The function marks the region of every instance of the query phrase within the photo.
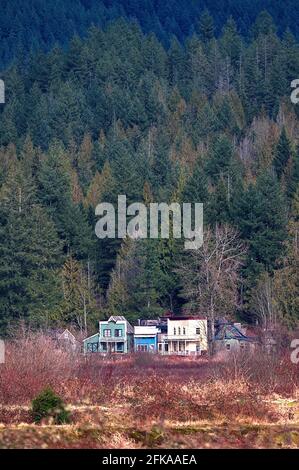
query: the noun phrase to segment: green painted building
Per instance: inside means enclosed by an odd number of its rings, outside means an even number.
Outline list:
[[[106,354],[116,353],[121,354],[131,352],[133,349],[133,328],[127,320],[122,316],[112,316],[106,321],[99,321],[99,332],[87,338],[83,342],[85,353],[91,353],[96,352]]]

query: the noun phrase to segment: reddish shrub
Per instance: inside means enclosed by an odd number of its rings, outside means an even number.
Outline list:
[[[160,419],[184,420],[203,419],[225,416],[251,416],[259,418],[267,415],[269,410],[261,403],[260,396],[275,393],[286,395],[292,395],[299,384],[298,366],[292,364],[288,354],[271,356],[262,354],[231,356],[227,359],[174,357],[155,355],[128,355],[117,358],[105,358],[96,354],[85,356],[80,353],[74,355],[58,349],[53,341],[45,335],[29,333],[15,338],[6,344],[6,362],[0,366],[0,402],[6,404],[28,404],[42,389],[49,386],[68,403],[77,404],[118,405],[125,406],[128,414],[135,420]],[[5,412],[2,419],[6,421]]]

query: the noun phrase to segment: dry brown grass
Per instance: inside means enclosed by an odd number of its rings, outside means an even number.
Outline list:
[[[6,362],[0,366],[0,422],[5,426],[0,431],[0,447],[9,446],[9,436],[26,434],[26,443],[41,442],[41,435],[46,434],[44,446],[71,447],[81,446],[104,447],[116,443],[116,447],[145,446],[150,447],[159,446],[161,440],[169,446],[175,445],[172,440],[180,442],[183,448],[186,444],[188,435],[189,442],[197,442],[198,446],[214,445],[213,435],[219,430],[219,443],[224,442],[229,446],[226,426],[235,426],[239,431],[231,431],[236,437],[231,446],[250,446],[249,436],[254,435],[257,443],[266,441],[266,431],[247,430],[247,426],[270,426],[273,431],[275,426],[292,426],[291,440],[296,441],[299,421],[299,383],[298,366],[291,363],[288,353],[271,356],[261,355],[231,357],[227,360],[221,359],[129,355],[117,360],[104,358],[94,355],[85,357],[81,354],[74,355],[57,349],[52,341],[41,334],[29,334],[10,341],[6,346]],[[30,402],[45,386],[51,386],[71,408],[72,426],[60,428],[58,441],[52,440],[50,428],[46,427],[41,430],[31,424]],[[29,423],[25,427],[20,423]]]

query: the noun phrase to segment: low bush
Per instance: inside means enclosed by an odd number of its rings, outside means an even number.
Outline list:
[[[66,410],[62,398],[56,395],[52,389],[48,387],[43,390],[32,402],[32,415],[34,422],[38,424],[45,420],[49,419],[55,424],[62,424],[70,422],[70,413]]]

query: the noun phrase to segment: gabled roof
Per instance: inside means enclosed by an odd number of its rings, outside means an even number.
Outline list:
[[[251,342],[256,340],[253,338],[247,336],[241,332],[237,326],[231,323],[226,323],[222,324],[219,324],[215,336],[214,340],[228,340],[232,339],[242,341],[247,341]]]
[[[69,338],[71,338],[76,341],[76,339],[74,335],[67,329],[65,329],[62,333],[58,334],[58,339],[59,339],[63,338],[63,340],[66,334]]]
[[[125,317],[120,315],[113,315],[115,316],[111,316],[108,318],[108,322],[115,322],[115,323],[119,321],[124,322],[126,323],[127,329],[127,333],[129,333],[133,334],[134,332],[134,330],[131,324],[127,321]]]
[[[133,334],[134,332],[134,330],[131,324],[126,320],[127,328],[127,333]]]
[[[84,339],[83,338],[83,342],[84,342],[96,336],[100,336],[99,333],[96,333],[92,335]]]
[[[72,340],[76,340],[76,338],[72,332],[69,329],[65,328],[58,328],[54,329],[48,329],[46,330],[46,334],[54,340],[58,340],[63,339],[63,337],[66,332],[68,337],[74,339]]]
[[[115,316],[110,316],[108,320],[108,322],[113,321],[113,322],[122,321],[126,321],[125,317],[120,315],[113,315]]]

